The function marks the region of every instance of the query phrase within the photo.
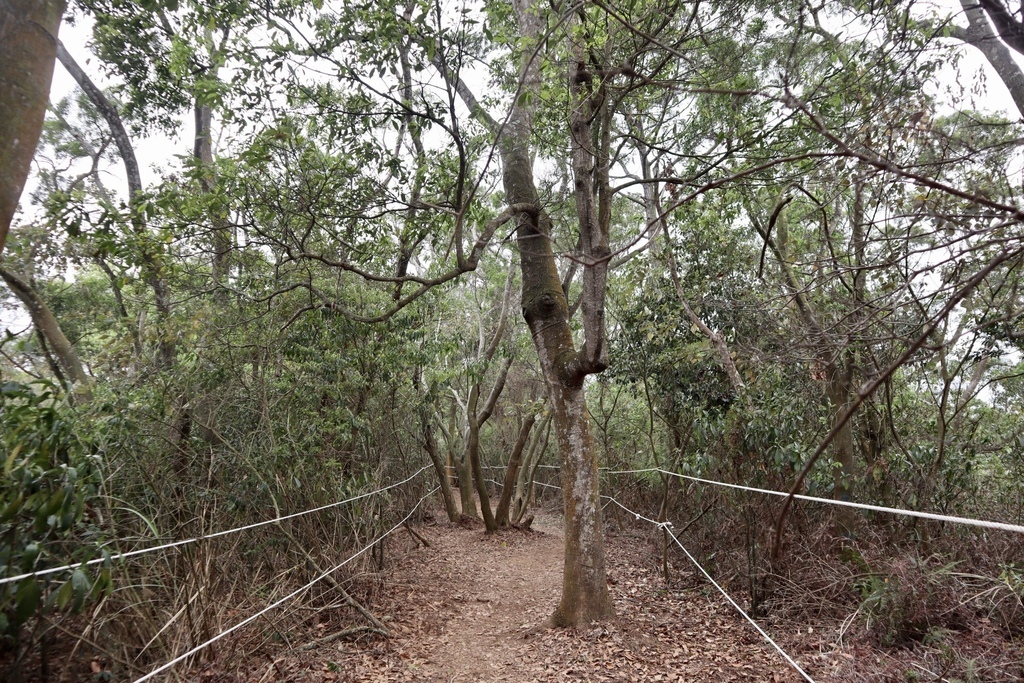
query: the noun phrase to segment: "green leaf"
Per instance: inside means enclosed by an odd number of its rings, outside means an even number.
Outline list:
[[[91,588],[89,577],[82,568],[76,568],[73,573],[70,582],[73,587],[74,601],[72,607],[73,612],[78,612],[82,608]]]
[[[56,602],[58,609],[63,610],[67,607],[73,596],[73,587],[72,582],[68,581],[63,584],[57,593]]]
[[[26,622],[32,617],[35,612],[40,600],[41,594],[39,586],[37,582],[33,577],[22,582],[15,596],[15,606],[13,614],[13,622],[15,626],[20,626]]]

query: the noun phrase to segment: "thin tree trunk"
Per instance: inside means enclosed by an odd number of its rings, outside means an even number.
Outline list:
[[[855,473],[855,452],[852,421],[847,420],[840,429],[833,442],[833,457],[838,466],[833,470],[834,486],[833,499],[848,502],[852,500],[852,491]],[[826,394],[830,409],[833,426],[844,414],[849,404],[852,386],[852,369],[848,360],[837,359],[828,365],[826,372]],[[838,506],[836,512],[840,530],[846,536],[852,535],[856,517],[854,510],[844,506]]]
[[[550,433],[551,419],[551,414],[548,410],[543,417],[540,427],[535,431],[534,439],[531,443],[524,462],[517,475],[511,520],[512,524],[518,524],[522,519],[529,505],[537,469],[546,449]]]
[[[216,188],[216,171],[212,148],[212,107],[197,98],[194,107],[195,135],[194,158],[200,169],[200,185],[203,192],[209,195],[213,194]],[[212,251],[211,274],[214,286],[226,284],[230,269],[230,257],[233,244],[231,226],[225,209],[215,206],[213,214],[210,218],[212,226]],[[217,290],[222,294],[227,293],[223,290]]]
[[[509,523],[509,511],[513,494],[515,489],[515,485],[522,462],[522,456],[529,439],[531,431],[536,421],[536,417],[532,412],[524,420],[516,442],[513,448],[503,482],[502,492],[496,509],[495,518],[496,524],[500,527],[507,527]]]
[[[165,370],[173,367],[176,355],[176,346],[171,335],[165,328],[171,315],[171,302],[170,291],[164,279],[160,253],[151,248],[146,224],[138,205],[143,190],[139,166],[133,146],[117,110],[62,45],[58,43],[56,55],[62,64],[107,122],[125,169],[128,188],[132,228],[142,244],[140,256],[144,278],[153,291],[155,305],[159,320],[158,363]]]
[[[643,188],[647,221],[650,231],[654,225],[661,231],[664,240],[669,270],[679,302],[689,320],[713,343],[736,396],[742,396],[744,385],[724,337],[701,320],[690,307],[682,287],[673,250],[674,246],[669,233],[666,218],[658,194],[658,188],[651,184],[645,184]],[[641,154],[641,171],[646,178],[651,176],[646,154]]]
[[[455,431],[456,427],[456,415],[454,403],[449,417],[450,423],[447,429],[442,428],[447,444],[448,459],[452,464],[454,469],[460,496],[461,514],[474,518],[479,517],[476,513],[476,505],[473,493],[473,480],[470,466],[463,449],[461,456],[456,453]]]
[[[91,379],[86,372],[73,346],[63,332],[59,323],[46,303],[28,283],[5,269],[0,268],[0,277],[28,310],[33,323],[46,340],[68,380],[72,383],[79,398],[87,400],[91,397]]]
[[[773,210],[772,215],[777,225],[776,238],[771,235],[772,224],[764,228],[754,216],[755,228],[775,256],[782,274],[784,283],[811,335],[825,379],[825,400],[833,425],[841,419],[852,398],[853,369],[851,361],[846,357],[849,353],[848,344],[837,350],[831,349],[825,332],[810,304],[804,296],[804,289],[787,261],[786,244],[782,235],[787,235],[785,206],[788,201],[783,191]],[[854,479],[855,465],[852,423],[848,419],[833,440],[833,460],[841,466],[835,471],[833,497],[839,500],[849,500]],[[850,535],[855,516],[852,509],[842,506],[836,511],[841,533]],[[860,229],[861,224],[858,218],[853,219],[855,231]],[[854,236],[854,249],[863,241]],[[857,269],[854,278],[862,277]]]
[[[438,477],[443,501],[448,518],[450,522],[457,522],[459,518],[459,512],[455,504],[454,498],[444,461],[441,460],[437,447],[437,443],[429,417],[425,411],[421,411],[421,425],[423,444]]]
[[[474,385],[470,393],[470,399],[467,403],[467,432],[465,448],[465,459],[471,466],[482,517],[487,531],[492,532],[497,531],[497,525],[492,511],[479,453],[480,439],[480,429],[493,413],[498,398],[503,390],[513,359],[509,357],[503,361],[501,368],[482,410],[477,414],[477,405],[479,393],[479,385]]]

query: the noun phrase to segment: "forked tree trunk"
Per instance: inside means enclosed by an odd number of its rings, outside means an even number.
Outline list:
[[[607,235],[601,235],[593,189],[583,168],[594,161],[594,150],[587,148],[592,136],[584,113],[573,116],[575,190],[583,249],[590,261],[584,269],[582,307],[585,338],[582,349],[575,349],[569,318],[569,309],[557,268],[550,237],[554,229],[549,215],[542,210],[534,180],[530,143],[541,81],[539,62],[531,45],[537,44],[546,25],[545,18],[529,0],[514,0],[522,37],[528,42],[523,50],[520,77],[522,92],[512,109],[499,146],[503,168],[503,184],[508,204],[538,207],[533,211],[518,214],[516,231],[522,277],[522,307],[547,385],[561,461],[565,520],[564,525],[565,552],[561,601],[550,619],[553,626],[582,626],[615,614],[607,586],[597,464],[585,401],[584,378],[607,367],[607,349],[604,334],[604,279],[607,267]]]
[[[565,553],[561,601],[550,621],[555,626],[583,625],[610,617],[614,611],[607,588],[602,524],[599,504],[598,471],[587,414],[581,369],[568,320],[568,305],[561,286],[549,237],[552,227],[550,217],[542,210],[530,215],[522,214],[518,221],[517,233],[523,281],[523,312],[533,338],[547,386],[561,461],[565,519],[564,525]],[[508,125],[510,136],[520,144],[506,144],[503,154],[505,191],[510,203],[540,204],[534,184],[528,144],[529,127],[514,137],[516,113]]]
[[[570,314],[551,243],[552,218],[541,208],[532,168],[531,145],[535,109],[542,96],[539,47],[548,27],[542,4],[533,0],[512,0],[521,38],[520,86],[505,125],[501,125],[485,112],[466,84],[440,60],[433,60],[443,75],[456,89],[472,113],[495,134],[502,164],[503,184],[508,205],[516,210],[516,236],[522,276],[522,311],[532,336],[546,384],[561,457],[565,505],[565,554],[561,602],[550,619],[554,626],[584,625],[615,614],[607,588],[602,525],[599,502],[596,454],[591,437],[583,387],[585,376],[607,369],[608,353],[605,326],[606,277],[611,253],[608,239],[611,195],[608,179],[610,117],[600,85],[595,93],[592,75],[586,71],[588,47],[577,41],[585,32],[576,30],[577,15],[573,14],[566,31],[572,38],[569,80],[571,85],[570,142],[573,149],[573,175],[579,228],[580,262],[583,266],[581,305],[584,341],[577,351],[569,322]],[[592,135],[591,122],[601,125],[600,135]]]
[[[825,406],[828,410],[833,426],[839,421],[853,398],[853,365],[848,356],[852,353],[849,342],[838,348],[829,343],[829,339],[814,310],[804,295],[805,290],[790,266],[787,257],[787,217],[784,208],[788,201],[782,193],[772,213],[777,227],[775,238],[771,232],[771,221],[767,229],[754,217],[755,227],[776,258],[786,286],[801,317],[809,329],[817,351],[818,360],[825,383]],[[833,460],[838,466],[834,472],[833,499],[850,501],[855,475],[855,453],[852,422],[847,419],[832,442]],[[854,509],[843,506],[838,508],[837,517],[840,533],[851,536],[855,519]],[[855,231],[860,229],[860,222],[856,216],[853,221]],[[862,241],[854,237],[854,248]],[[862,277],[855,274],[855,281],[862,281]],[[862,256],[858,256],[858,264],[863,263]]]
[[[475,488],[479,502],[479,509],[487,532],[494,532],[497,528],[491,507],[488,493],[479,456],[480,426],[474,415],[468,417],[470,423],[466,435],[464,460],[469,463]]]
[[[452,464],[460,497],[461,514],[476,518],[476,506],[473,491],[473,481],[471,469],[464,450],[461,454],[457,453],[455,437],[456,431],[456,413],[454,403],[449,416],[449,425],[447,429],[442,428],[446,441],[448,456],[448,461]]]

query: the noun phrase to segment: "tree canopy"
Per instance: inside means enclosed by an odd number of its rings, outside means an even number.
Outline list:
[[[47,4],[49,42],[18,47],[28,67],[0,58],[0,84],[33,92],[4,99],[0,137],[0,249],[28,170],[24,141],[40,128],[33,187],[0,259],[11,323],[0,346],[0,420],[28,438],[7,450],[0,526],[13,540],[0,559],[8,574],[102,552],[104,538],[182,533],[224,519],[244,520],[284,500],[318,502],[430,466],[449,519],[481,516],[491,532],[523,518],[544,453],[560,468],[565,530],[564,587],[550,622],[575,627],[613,616],[605,565],[600,468],[649,466],[841,500],[967,512],[1011,509],[1021,498],[1020,380],[1024,74],[1012,52],[1024,53],[1024,24],[1001,0],[943,10],[913,3],[679,2],[673,0],[461,2],[77,0],[68,11],[75,31],[90,31],[89,53],[74,54],[55,38],[63,4]],[[112,579],[79,573],[44,591],[32,580],[1,587],[2,631],[14,635],[37,611],[78,609],[107,590]],[[789,499],[755,543],[777,563],[784,548]],[[41,110],[54,61],[74,78],[79,90]],[[869,522],[849,510],[834,516],[836,536],[856,540]],[[179,141],[167,159],[146,158],[144,140],[157,131]],[[370,533],[371,518],[353,516],[335,529],[345,543]],[[0,36],[24,30],[7,2],[0,10]],[[500,495],[486,468],[506,468]],[[155,164],[158,180],[144,185],[140,168]]]

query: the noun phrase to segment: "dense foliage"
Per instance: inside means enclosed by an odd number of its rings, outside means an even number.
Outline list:
[[[0,648],[20,667],[57,625],[89,621],[130,669],[159,663],[216,633],[233,595],[260,605],[296,567],[314,573],[377,538],[437,484],[449,518],[481,513],[489,530],[522,520],[543,462],[567,464],[554,372],[542,342],[529,239],[550,243],[565,336],[586,369],[566,383],[583,392],[597,463],[615,469],[649,468],[775,490],[1020,523],[1024,502],[1022,263],[1021,113],[1004,96],[1024,74],[964,41],[989,27],[980,7],[950,17],[911,3],[676,3],[663,0],[561,4],[78,0],[67,16],[92,52],[77,54],[81,92],[53,102],[37,157],[36,183],[1,257],[6,335],[0,343],[0,578],[103,557],[96,565],[0,585]],[[957,527],[801,504],[783,520],[776,500],[700,487],[653,472],[604,476],[604,487],[688,524],[685,537],[765,615],[813,610],[791,588],[805,582],[889,646],[941,637],[953,614],[1001,618],[1008,638],[1024,629],[1020,539],[1001,536],[979,552],[979,535]],[[157,555],[110,562],[112,555],[330,504],[403,479],[429,467],[409,485],[323,513]],[[951,609],[941,592],[967,575],[987,598]],[[513,162],[529,157],[534,206],[514,201]],[[371,596],[372,585],[337,578],[356,598]],[[150,136],[172,136],[174,151],[158,157]]]

